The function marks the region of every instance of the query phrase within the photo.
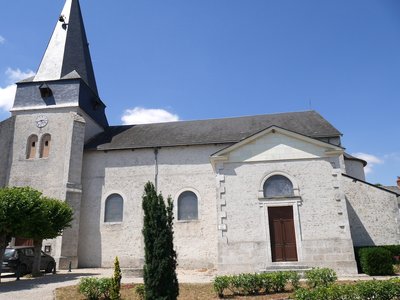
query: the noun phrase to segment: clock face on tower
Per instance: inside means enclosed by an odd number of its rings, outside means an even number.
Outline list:
[[[38,128],[42,128],[46,126],[48,124],[48,120],[46,116],[42,115],[41,115],[36,118],[36,125]]]

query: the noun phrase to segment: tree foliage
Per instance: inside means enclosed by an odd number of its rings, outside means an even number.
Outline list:
[[[173,247],[173,205],[172,200],[168,196],[167,207],[161,194],[158,195],[153,184],[149,182],[145,186],[145,193],[143,197],[142,205],[144,212],[144,218],[143,233],[145,245],[145,260],[144,271],[145,299],[150,300],[176,300],[179,294],[179,287],[176,272],[176,253]]]
[[[42,243],[43,239],[51,239],[61,235],[63,230],[70,225],[73,219],[73,212],[68,204],[59,200],[45,197],[38,191],[28,187],[9,187],[0,189],[0,260],[2,260],[3,254],[11,236],[16,236],[33,239],[35,250],[35,256],[33,268],[33,275],[39,274]]]
[[[42,244],[44,239],[51,239],[61,235],[64,229],[71,226],[70,225],[73,219],[73,211],[67,203],[56,199],[45,197],[41,197],[38,202],[40,209],[39,211],[31,221],[31,226],[24,237],[32,238],[34,243],[34,253],[35,257],[32,269],[32,275],[35,276],[40,275],[40,265]]]

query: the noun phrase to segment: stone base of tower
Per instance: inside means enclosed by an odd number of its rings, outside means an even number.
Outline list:
[[[72,256],[70,257],[61,257],[55,258],[57,265],[57,269],[60,270],[68,270],[71,264],[71,268],[74,269],[78,268],[78,257],[76,256]]]

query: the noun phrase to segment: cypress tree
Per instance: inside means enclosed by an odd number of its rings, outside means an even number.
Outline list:
[[[145,245],[145,257],[144,274],[145,296],[145,300],[176,300],[179,294],[179,287],[176,272],[176,253],[173,247],[173,204],[171,198],[168,197],[166,207],[162,194],[157,195],[154,185],[149,182],[145,186],[145,192],[143,198],[142,206],[144,211],[144,218],[143,233]]]
[[[113,300],[117,300],[121,299],[120,291],[122,275],[118,257],[115,257],[114,264],[114,273],[112,278],[112,283],[110,293],[110,299]]]

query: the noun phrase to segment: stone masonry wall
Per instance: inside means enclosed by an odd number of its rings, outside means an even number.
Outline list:
[[[156,169],[154,149],[113,151],[86,151],[84,155],[83,188],[79,243],[79,263],[81,267],[112,267],[114,257],[118,255],[121,262],[122,267],[142,268],[144,259],[144,248],[141,230],[143,223],[142,198],[145,182],[154,181]],[[217,236],[216,193],[215,174],[209,161],[209,156],[221,148],[217,146],[193,146],[186,147],[162,148],[158,150],[158,189],[166,199],[169,194],[174,201],[176,218],[177,199],[180,193],[186,190],[191,190],[199,195],[199,219],[195,221],[179,221],[175,219],[174,225],[175,237],[175,246],[177,251],[179,267],[186,268],[212,268],[216,266],[217,260]],[[118,193],[124,198],[123,222],[119,223],[104,223],[104,207],[106,198],[113,193]]]
[[[85,123],[82,117],[73,112],[65,112],[61,109],[58,113],[55,110],[35,113],[29,112],[16,114],[15,131],[15,137],[13,143],[13,153],[9,181],[9,186],[29,186],[39,190],[45,195],[69,202],[74,203],[74,208],[79,207],[75,202],[80,202],[81,184],[81,167],[85,128]],[[69,261],[73,261],[73,266],[77,266],[77,244],[61,237],[56,239],[44,241],[44,245],[52,246],[51,254],[58,260],[62,257],[66,257],[64,267]],[[27,159],[26,155],[28,138],[33,134],[37,135],[39,139],[35,158],[31,159]],[[40,139],[45,134],[50,134],[51,138],[49,154],[47,158],[39,158],[40,146]],[[76,217],[71,228],[66,230],[66,236],[68,236],[68,232],[76,232],[70,238],[76,240],[79,232],[79,211],[75,210]],[[36,126],[36,118],[41,115],[45,115],[48,119],[48,123],[43,129]],[[71,257],[69,253],[76,253]]]
[[[354,246],[388,245],[400,243],[399,210],[396,195],[360,181],[357,181],[347,177],[343,177],[343,183],[345,190],[352,235]]]
[[[0,123],[0,143],[1,147],[0,154],[0,188],[6,186],[9,172],[9,168],[13,155],[12,150],[13,136],[15,119],[16,118],[12,117]]]

